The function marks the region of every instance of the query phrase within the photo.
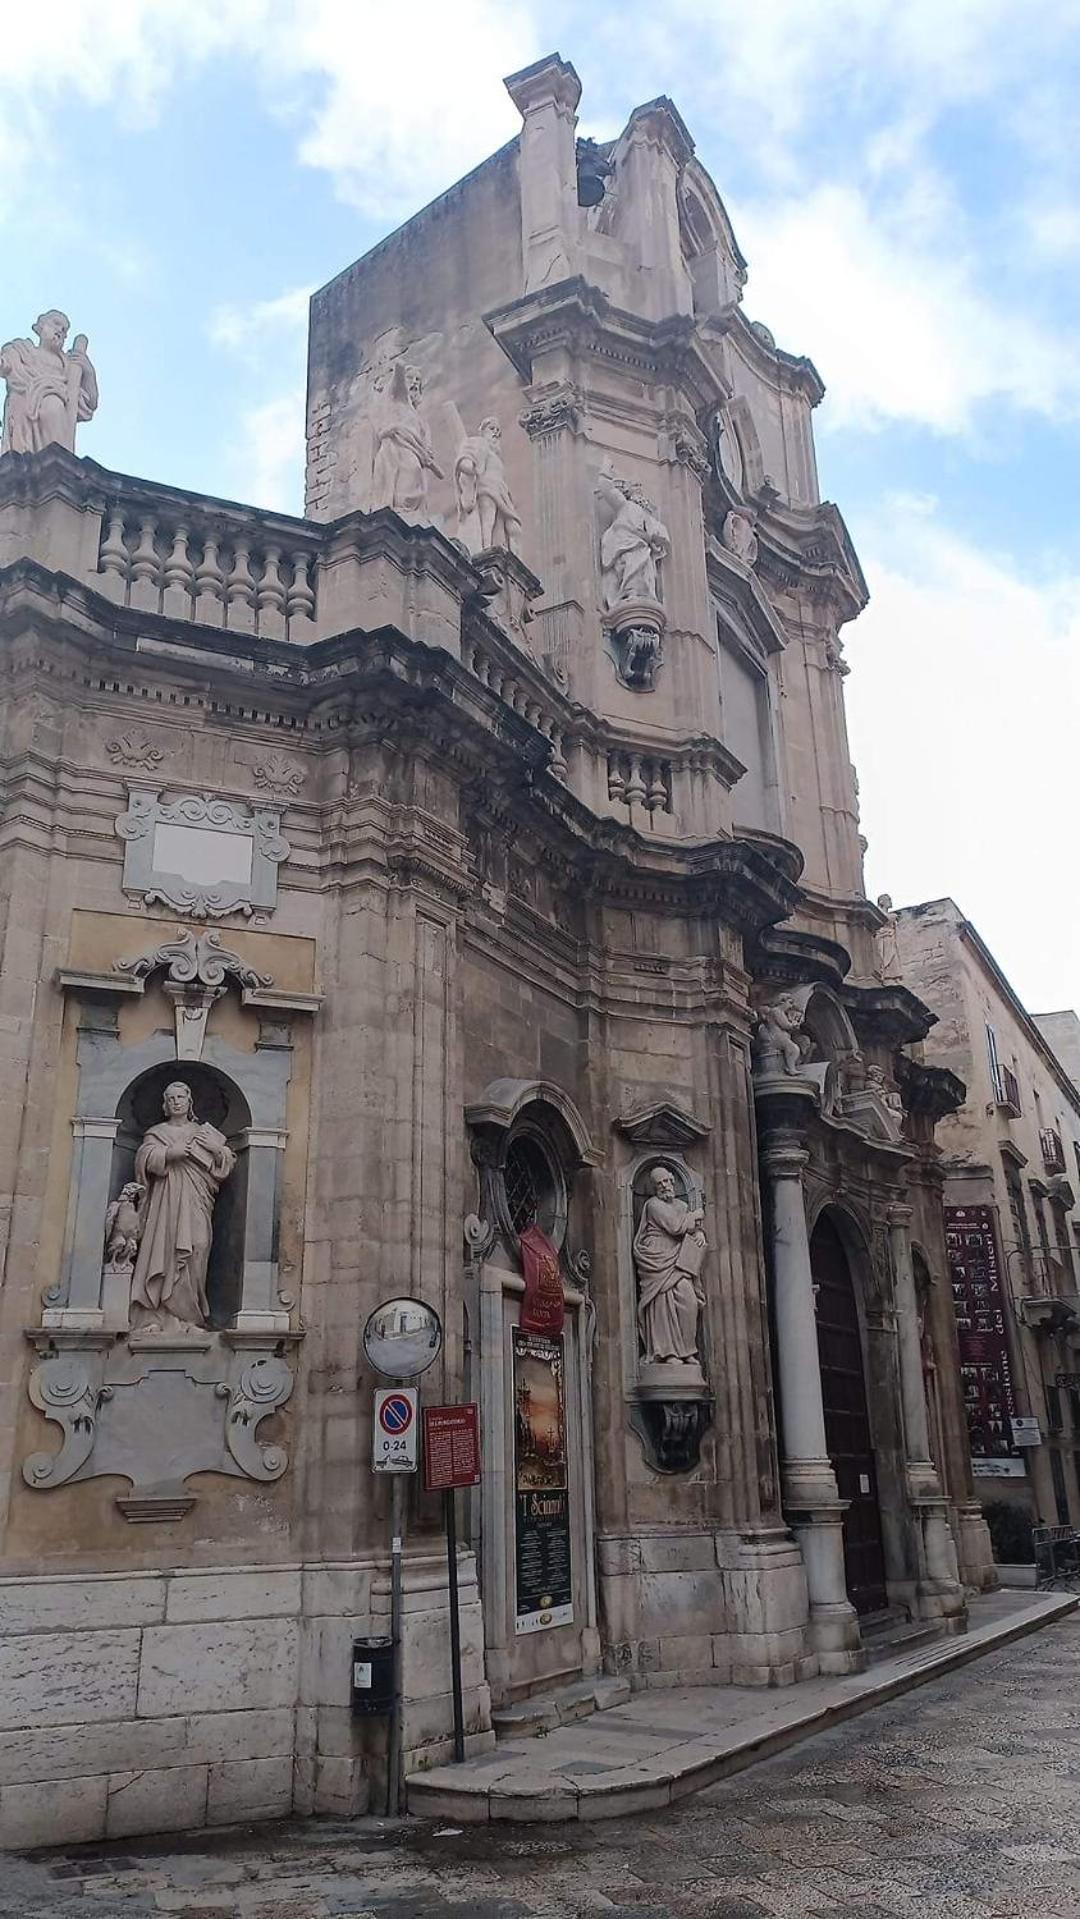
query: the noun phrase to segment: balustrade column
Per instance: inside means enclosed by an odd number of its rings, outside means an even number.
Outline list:
[[[809,1638],[823,1672],[853,1671],[864,1663],[857,1619],[846,1590],[842,1526],[846,1503],[840,1499],[827,1447],[818,1349],[815,1298],[802,1178],[809,1157],[797,1138],[767,1138],[761,1159],[767,1195],[767,1236],[775,1310],[777,1368],[780,1402],[783,1502],[787,1519],[799,1542],[805,1567],[810,1608]]]

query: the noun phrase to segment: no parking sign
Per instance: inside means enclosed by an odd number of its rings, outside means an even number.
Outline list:
[[[374,1399],[373,1444],[373,1470],[380,1472],[416,1472],[418,1461],[417,1389],[408,1387],[377,1388]]]

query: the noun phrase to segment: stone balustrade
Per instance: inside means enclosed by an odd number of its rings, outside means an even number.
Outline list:
[[[109,505],[103,515],[98,567],[100,590],[117,603],[142,611],[280,641],[308,642],[315,633],[318,541],[289,537],[274,538],[263,517],[253,513],[219,520],[204,511],[182,518],[164,506],[143,510],[134,502]]]
[[[562,703],[538,685],[539,671],[522,657],[520,667],[512,658],[508,661],[505,647],[492,644],[476,632],[463,637],[463,663],[480,681],[550,741],[552,750],[549,769],[556,778],[566,781],[568,772],[565,750],[566,734],[558,708]]]
[[[673,812],[673,769],[671,760],[634,752],[615,750],[607,754],[607,779],[609,799],[619,807],[626,807],[629,822],[633,825],[643,812],[650,816],[657,813],[669,815]]]

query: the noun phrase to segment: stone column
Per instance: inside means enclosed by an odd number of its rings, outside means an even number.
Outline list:
[[[926,1614],[961,1622],[967,1615],[947,1508],[931,1453],[910,1230],[912,1209],[905,1205],[893,1205],[887,1215],[896,1312],[908,1495],[919,1529],[921,1547],[918,1589],[919,1608]]]
[[[104,1324],[102,1293],[105,1215],[109,1200],[112,1157],[119,1124],[117,1120],[77,1116],[72,1121],[74,1142],[67,1229],[66,1296],[55,1304],[47,1302],[42,1318],[43,1326],[92,1329]]]
[[[242,1135],[239,1144],[247,1150],[247,1186],[244,1231],[242,1297],[236,1320],[237,1331],[270,1333],[289,1331],[290,1313],[278,1297],[278,1244],[281,1171],[288,1134],[284,1130],[251,1127]]]
[[[805,1566],[810,1605],[810,1643],[817,1654],[821,1672],[859,1671],[865,1662],[856,1615],[846,1593],[842,1525],[846,1504],[840,1497],[827,1449],[818,1350],[815,1302],[802,1179],[808,1156],[796,1134],[767,1137],[761,1159],[767,1194],[766,1238],[774,1298],[782,1448],[781,1472],[784,1512],[799,1542]]]

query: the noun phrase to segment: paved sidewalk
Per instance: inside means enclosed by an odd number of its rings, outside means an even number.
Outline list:
[[[410,1776],[407,1785],[409,1813],[470,1824],[498,1820],[556,1822],[613,1818],[655,1810],[698,1791],[722,1777],[943,1674],[1075,1610],[1080,1601],[1072,1595],[1006,1591],[972,1601],[968,1632],[883,1659],[861,1674],[822,1678],[779,1690],[711,1686],[643,1691],[629,1702],[544,1735],[500,1741],[496,1752]]]

